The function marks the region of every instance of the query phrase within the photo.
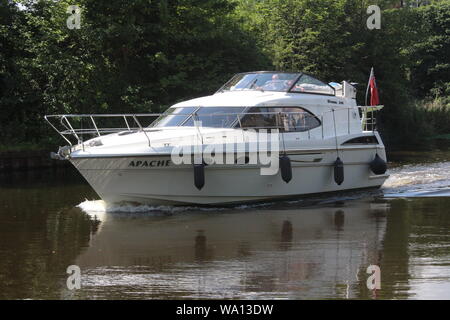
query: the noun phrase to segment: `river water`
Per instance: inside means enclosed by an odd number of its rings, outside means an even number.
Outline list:
[[[0,175],[0,299],[202,299],[207,298],[278,299],[450,299],[450,152],[429,152],[415,155],[402,154],[390,166],[390,177],[381,190],[345,193],[328,197],[317,197],[300,200],[237,206],[229,208],[113,207],[107,209],[75,170],[69,169],[8,173]],[[81,273],[81,289],[68,290],[66,269],[71,265],[79,266]],[[380,266],[381,290],[372,290],[367,287],[369,265]]]

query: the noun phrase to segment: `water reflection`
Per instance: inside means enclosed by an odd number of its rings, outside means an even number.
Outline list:
[[[78,178],[74,184],[71,176],[64,170],[50,170],[45,174],[15,173],[1,180],[0,215],[0,299],[43,298],[60,299],[61,284],[65,281],[65,272],[68,265],[88,246],[92,236],[96,233],[96,222],[78,208],[71,207],[69,203],[75,203],[80,200],[77,195],[85,189],[80,187]],[[60,183],[56,183],[56,179],[64,179],[66,183],[63,189]],[[47,192],[43,198],[42,185],[47,185]],[[61,209],[69,205],[69,209]],[[31,180],[35,184],[28,184]]]
[[[195,246],[194,244],[195,252],[195,260],[200,262],[206,260],[208,255],[207,252],[206,240],[206,236],[204,234],[203,230],[198,230],[197,233],[198,233],[196,237],[195,238]],[[212,257],[212,254],[209,254],[210,258]]]
[[[343,210],[339,210],[334,213],[334,224],[336,228],[336,230],[341,231],[343,230],[344,223],[345,219],[345,215]]]
[[[293,228],[292,224],[289,220],[285,220],[282,225],[281,233],[280,248],[288,250],[291,246],[293,237]]]
[[[238,297],[265,297],[274,296],[286,298],[341,297],[357,297],[358,291],[348,289],[349,285],[358,286],[358,273],[375,262],[372,257],[377,257],[382,247],[380,233],[374,226],[373,215],[368,201],[357,201],[350,206],[341,203],[319,207],[286,208],[282,206],[243,211],[233,209],[219,214],[211,212],[186,213],[167,216],[143,214],[139,217],[116,214],[107,214],[100,231],[91,241],[89,248],[78,256],[75,263],[88,273],[81,291],[88,295],[95,293],[97,297],[108,298],[111,291],[125,291],[133,297],[160,297],[169,296],[201,298]],[[125,284],[116,277],[119,265],[123,275],[133,274],[133,282]],[[381,228],[385,228],[386,220],[379,222]],[[154,261],[165,261],[164,266],[160,263],[155,265]],[[346,226],[344,230],[344,215]]]

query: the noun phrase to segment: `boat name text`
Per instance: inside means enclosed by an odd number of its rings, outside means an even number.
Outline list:
[[[145,160],[143,161],[139,160],[137,161],[131,161],[128,166],[131,167],[166,167],[170,165],[170,160],[153,160],[149,161]]]

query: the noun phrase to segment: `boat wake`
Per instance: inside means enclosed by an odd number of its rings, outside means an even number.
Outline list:
[[[385,198],[412,197],[446,197],[450,196],[450,162],[442,162],[438,163],[429,163],[421,165],[406,165],[399,167],[390,170],[390,177],[384,184],[382,188]]]
[[[389,171],[390,176],[381,189],[381,195],[385,198],[424,197],[450,197],[450,162],[442,162],[422,165],[405,165],[400,167],[394,168]],[[116,213],[135,214],[150,213],[153,215],[168,215],[176,213],[194,211],[210,212],[251,209],[278,206],[281,202],[270,202],[220,207],[180,206],[124,205],[112,204],[108,204],[101,200],[86,200],[77,206],[86,213],[95,215],[102,213]],[[337,196],[325,197],[324,196],[282,201],[285,206],[302,205],[307,206],[317,204],[324,205],[338,201],[361,199],[370,196],[380,196],[380,191],[374,192],[367,191],[357,192],[353,191],[344,193]]]
[[[83,202],[76,206],[85,212],[91,214],[106,213],[123,213],[132,214],[151,213],[157,215],[164,215],[188,211],[213,211],[224,210],[227,208],[211,207],[183,206],[159,206],[143,205],[121,204],[109,204],[101,200],[86,200]]]

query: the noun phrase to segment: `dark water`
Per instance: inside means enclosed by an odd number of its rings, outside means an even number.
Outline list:
[[[381,191],[355,192],[334,196],[230,208],[114,207],[106,214],[102,203],[77,173],[71,170],[2,174],[0,178],[0,299],[114,299],[191,298],[362,299],[450,299],[450,163],[448,155],[428,153],[425,160],[402,155],[402,165],[392,165],[391,176]],[[69,265],[78,265],[81,269],[81,290],[69,290],[66,285],[67,275],[66,270]],[[366,283],[369,276],[366,271],[369,265],[378,265],[381,271],[381,290],[368,290]]]

